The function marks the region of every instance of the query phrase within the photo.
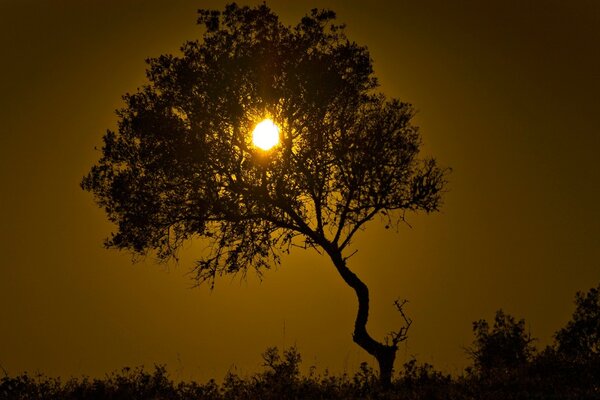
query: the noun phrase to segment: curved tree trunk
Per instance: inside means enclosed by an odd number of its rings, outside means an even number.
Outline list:
[[[347,267],[344,259],[338,249],[329,247],[331,248],[326,249],[337,270],[345,282],[355,291],[358,301],[358,310],[355,322],[353,336],[353,341],[370,354],[375,357],[379,364],[380,378],[380,383],[385,387],[389,387],[391,384],[392,371],[397,349],[397,345],[389,345],[381,343],[371,337],[366,328],[369,311],[369,294],[368,287]]]

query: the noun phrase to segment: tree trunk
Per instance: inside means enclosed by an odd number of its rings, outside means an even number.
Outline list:
[[[397,346],[384,344],[377,341],[371,337],[366,328],[369,311],[369,294],[368,287],[346,265],[346,263],[339,250],[331,246],[326,249],[337,270],[345,282],[355,291],[358,301],[358,310],[355,322],[353,336],[353,341],[370,354],[375,357],[379,365],[380,378],[380,382],[383,387],[390,387]]]

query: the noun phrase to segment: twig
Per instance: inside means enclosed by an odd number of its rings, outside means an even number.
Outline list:
[[[385,339],[385,341],[388,346],[391,338],[391,346],[396,347],[400,343],[406,340],[408,337],[407,333],[412,323],[412,319],[408,318],[404,311],[403,307],[409,300],[402,300],[402,302],[398,299],[394,301],[395,307],[401,315],[404,321],[404,326],[400,327],[399,331],[392,331]]]

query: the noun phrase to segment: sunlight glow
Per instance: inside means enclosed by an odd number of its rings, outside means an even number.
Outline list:
[[[252,134],[252,140],[254,145],[264,150],[268,150],[278,144],[279,140],[279,129],[275,123],[270,119],[266,119],[257,124]]]

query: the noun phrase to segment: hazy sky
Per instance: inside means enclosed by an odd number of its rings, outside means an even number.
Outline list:
[[[399,349],[397,366],[413,355],[449,372],[458,372],[469,362],[462,347],[472,343],[471,322],[481,318],[490,319],[498,308],[526,321],[540,347],[550,342],[553,333],[571,317],[574,294],[600,283],[600,50],[600,2],[595,0],[563,1],[272,1],[268,3],[286,24],[295,24],[312,7],[335,9],[350,38],[369,47],[382,92],[415,104],[426,152],[453,169],[443,211],[431,216],[412,215],[397,234],[373,222],[356,241],[357,252],[348,265],[369,284],[373,303],[369,328],[378,340],[401,323],[391,303],[397,297],[410,299],[407,311],[414,321],[408,342]],[[195,24],[197,8],[223,8],[225,1],[38,1],[0,0],[0,180],[0,365],[11,374],[36,370],[57,376],[102,375],[122,367],[166,363],[175,379],[221,379],[229,368],[246,374],[258,370],[265,347],[297,344],[307,365],[338,372],[353,371],[362,360],[374,361],[351,340],[357,300],[325,257],[299,250],[284,258],[281,268],[268,272],[263,280],[222,279],[211,294],[207,287],[193,289],[189,272],[200,244],[188,244],[179,265],[157,265],[151,257],[132,266],[130,254],[104,249],[101,244],[112,228],[90,194],[79,190],[80,179],[100,156],[101,136],[116,124],[114,110],[122,105],[121,96],[144,83],[144,58],[177,52],[184,40],[197,38],[202,30]]]

